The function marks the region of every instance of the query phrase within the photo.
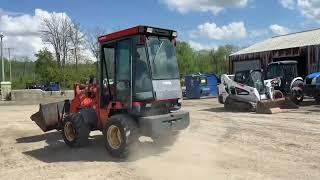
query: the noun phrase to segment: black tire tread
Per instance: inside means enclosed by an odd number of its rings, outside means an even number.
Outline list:
[[[303,101],[304,97],[302,94],[302,97],[299,101],[297,98],[293,97],[292,91],[290,95],[290,100],[296,104],[298,105]],[[293,82],[292,87],[292,88],[297,87],[300,85],[298,84],[303,84],[304,82],[300,80],[297,80]]]
[[[64,125],[67,121],[71,121],[73,124],[75,128],[76,134],[75,140],[71,142],[67,140],[67,139],[65,136],[64,129],[62,129],[62,135],[65,142],[68,146],[73,147],[80,147],[85,145],[88,143],[88,139],[90,132],[90,130],[85,123],[80,113],[72,113],[74,114],[67,115],[63,123],[63,128],[64,126]]]
[[[129,145],[136,141],[138,134],[138,129],[137,124],[134,120],[134,119],[127,115],[122,114],[118,114],[111,117],[110,117],[103,130],[103,132],[105,140],[105,144],[106,148],[110,153],[113,157],[122,158],[127,158],[129,154]],[[123,138],[122,141],[122,145],[120,145],[120,148],[116,150],[110,147],[106,138],[107,131],[109,126],[111,126],[112,125],[117,125],[120,129]]]

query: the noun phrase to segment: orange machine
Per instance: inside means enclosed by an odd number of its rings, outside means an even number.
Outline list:
[[[63,138],[66,144],[72,147],[85,145],[88,141],[90,131],[99,130],[103,132],[106,148],[114,157],[126,157],[129,152],[129,145],[133,142],[137,140],[139,135],[149,136],[154,139],[165,137],[170,137],[172,133],[187,128],[189,124],[189,113],[180,110],[181,106],[182,95],[175,49],[175,44],[177,35],[176,31],[146,26],[139,26],[105,35],[98,38],[100,45],[100,58],[98,65],[97,82],[92,79],[85,85],[76,84],[74,87],[74,96],[72,100],[66,100],[62,102],[40,105],[39,111],[30,117],[44,132],[49,131],[54,129],[61,130]]]

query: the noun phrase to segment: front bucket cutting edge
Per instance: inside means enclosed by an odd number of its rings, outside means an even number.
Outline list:
[[[298,109],[299,107],[288,98],[281,98],[279,99],[263,101],[259,101],[258,104],[257,102],[256,113],[263,114],[271,114],[275,113],[282,112],[282,109]]]
[[[39,111],[34,114],[30,117],[32,121],[33,121],[45,132],[58,128],[57,125],[58,127],[59,118],[61,117],[64,105],[64,101],[61,102],[45,104],[40,104]]]

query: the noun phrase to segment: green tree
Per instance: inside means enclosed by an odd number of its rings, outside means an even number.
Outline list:
[[[55,61],[51,52],[46,49],[42,49],[44,50],[40,50],[37,54],[34,55],[38,58],[37,59],[35,63],[35,72],[38,76],[41,79],[39,80],[46,83],[53,82],[61,82],[62,78],[61,71],[58,66],[57,62]]]
[[[180,74],[184,75],[196,72],[198,71],[198,67],[196,65],[194,58],[193,50],[188,43],[184,42],[177,42],[176,51],[177,55],[178,67],[179,65]]]

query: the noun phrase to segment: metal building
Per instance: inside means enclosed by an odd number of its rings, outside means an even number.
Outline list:
[[[314,29],[316,30],[305,31],[281,36],[277,36],[255,44],[249,47],[232,54],[229,57],[229,69],[230,73],[234,73],[235,71],[249,69],[261,68],[265,69],[268,64],[272,62],[284,60],[298,60],[298,72],[300,76],[304,77],[312,72],[316,72],[320,71],[320,29]]]

